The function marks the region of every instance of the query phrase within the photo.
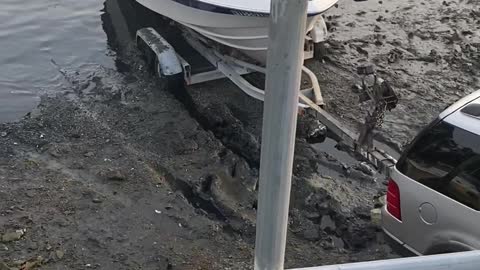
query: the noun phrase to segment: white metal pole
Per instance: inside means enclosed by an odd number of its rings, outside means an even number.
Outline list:
[[[267,62],[266,91],[264,110],[260,175],[260,185],[258,203],[255,261],[255,270],[283,270],[288,222],[288,216],[297,116],[298,111],[299,89],[301,81],[301,69],[303,65],[303,51],[306,28],[307,10],[308,0],[271,0],[269,47]]]

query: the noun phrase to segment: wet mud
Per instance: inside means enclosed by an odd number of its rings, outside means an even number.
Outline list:
[[[314,60],[307,65],[318,74],[329,110],[349,123],[354,128],[363,122],[367,107],[358,105],[356,95],[350,90],[359,78],[355,73],[356,67],[368,64],[375,65],[378,75],[387,80],[400,96],[400,102],[396,109],[386,114],[385,122],[376,137],[389,143],[399,150],[415,136],[419,130],[435,118],[444,108],[464,96],[480,88],[479,77],[479,46],[480,42],[479,5],[478,0],[440,1],[428,0],[426,1],[340,1],[337,7],[330,10],[325,17],[331,34],[326,46],[327,55],[324,64]]]
[[[18,122],[0,124],[0,255],[5,269],[23,269],[27,266],[53,269],[252,269],[262,120],[262,104],[245,95],[226,79],[184,88],[165,85],[150,73],[130,38],[119,39],[116,9],[129,1],[107,1],[103,20],[116,65],[116,69],[98,65],[79,70],[72,70],[57,64],[58,72],[63,77],[62,92],[43,97],[40,106]],[[356,129],[366,110],[355,103],[356,97],[350,90],[358,78],[354,72],[356,66],[368,62],[376,63],[379,74],[392,83],[401,95],[401,106],[387,116],[386,123],[376,136],[398,148],[447,104],[476,87],[476,55],[468,52],[477,45],[476,16],[463,16],[462,10],[475,11],[474,2],[452,2],[448,5],[426,0],[423,9],[410,8],[415,2],[360,2],[342,1],[326,14],[332,36],[326,47],[328,53],[323,61],[313,60],[307,63],[318,75],[327,103],[327,109]],[[382,230],[372,220],[370,210],[379,205],[385,190],[385,179],[368,171],[359,161],[335,148],[335,142],[328,138],[310,137],[318,124],[308,112],[300,115],[296,143],[286,262],[288,268],[397,257],[384,240]],[[135,7],[135,16],[150,19],[134,21],[133,29],[158,21],[141,8]],[[452,28],[463,38],[450,44]],[[440,19],[433,23],[430,16]]]
[[[181,102],[167,89],[162,89],[147,72],[137,71],[126,76],[115,71],[100,68],[84,78],[75,72],[64,71],[70,89],[53,97],[44,97],[39,108],[17,123],[1,125],[1,212],[2,236],[23,229],[26,233],[14,241],[2,241],[0,253],[8,267],[21,267],[34,262],[44,269],[250,269],[252,264],[258,169],[258,162],[239,151],[248,133],[247,142],[258,142],[259,134],[253,132],[255,124],[248,126],[233,115],[248,115],[214,102],[198,106],[195,112],[208,119],[208,108],[213,108],[216,117],[225,116],[225,125],[204,125],[192,115],[192,109]],[[302,138],[298,138],[287,266],[303,266],[391,256],[387,247],[378,241],[379,228],[370,224],[369,211],[381,183],[376,183],[373,178],[347,177],[341,164],[333,157],[315,150]],[[227,133],[222,130],[229,125],[239,125],[244,132]],[[362,213],[357,205],[366,205]]]

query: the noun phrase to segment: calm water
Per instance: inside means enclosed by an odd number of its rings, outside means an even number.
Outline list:
[[[104,30],[102,19],[104,11],[104,0],[2,0],[0,6],[0,122],[13,121],[17,120],[30,111],[38,104],[40,95],[46,93],[60,91],[65,87],[65,81],[52,61],[56,62],[60,67],[70,70],[85,70],[95,66],[114,67],[114,58],[107,42],[107,35]]]

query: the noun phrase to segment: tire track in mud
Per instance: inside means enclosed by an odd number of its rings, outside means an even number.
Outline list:
[[[206,130],[212,131],[219,141],[221,141],[227,149],[242,157],[254,168],[258,168],[260,164],[260,144],[256,138],[250,133],[246,131],[241,121],[235,117],[230,109],[224,104],[208,104],[203,106],[194,101],[194,99],[186,87],[182,86],[178,86],[172,91],[170,91],[185,107],[193,118]]]
[[[159,165],[155,168],[147,164],[141,164],[149,171],[157,171],[162,172],[171,189],[175,191],[179,191],[192,207],[203,210],[208,216],[224,223],[224,231],[228,233],[241,233],[241,231],[237,231],[230,226],[229,227],[228,216],[223,213],[222,208],[216,205],[212,197],[208,194],[212,183],[208,181],[208,176],[201,184],[201,188],[195,187],[187,181],[175,176],[173,172],[165,166]],[[99,125],[100,128],[117,137],[119,141],[126,142],[128,144],[122,144],[121,148],[130,156],[138,159],[144,156],[146,152],[143,152],[128,142],[128,136],[118,130],[91,108],[91,104],[82,100],[84,89],[80,89],[87,84],[89,88],[91,83],[86,83],[80,84],[80,88],[77,80],[70,77],[66,71],[62,69],[54,62],[57,67],[66,80],[78,95],[69,95],[70,101],[81,110],[83,114]],[[193,99],[188,95],[186,90],[181,87],[181,92],[176,91],[176,94],[180,93],[182,94],[175,96],[183,102],[191,115],[199,116],[203,115],[195,109]],[[208,123],[208,117],[197,117],[202,123]],[[148,154],[156,156],[157,160],[162,158],[151,152]],[[232,174],[235,174],[234,171],[236,164],[233,164]],[[123,99],[126,94],[122,93]],[[73,172],[65,171],[70,174]]]
[[[145,129],[138,125],[138,120],[143,117],[138,110],[130,108],[126,105],[113,105],[107,96],[106,100],[91,99],[87,97],[73,99],[70,94],[68,101],[61,97],[49,99],[45,99],[40,112],[33,118],[24,121],[32,123],[30,129],[32,134],[23,134],[21,130],[13,130],[8,136],[20,145],[28,144],[38,148],[41,154],[34,154],[32,158],[39,161],[43,170],[52,170],[71,178],[81,184],[82,189],[94,190],[82,195],[91,198],[81,202],[86,203],[93,199],[98,203],[102,201],[122,205],[126,204],[133,208],[143,207],[150,208],[148,202],[132,203],[132,200],[138,200],[138,192],[135,182],[149,180],[139,186],[152,186],[153,190],[148,192],[155,192],[154,182],[161,185],[162,194],[172,189],[166,197],[178,198],[188,204],[193,211],[197,217],[193,220],[183,217],[185,211],[178,209],[182,204],[172,202],[172,206],[166,205],[162,212],[172,220],[176,220],[181,227],[189,231],[205,230],[194,220],[200,217],[205,217],[213,221],[221,229],[215,229],[216,233],[223,234],[222,238],[245,236],[239,226],[232,228],[222,207],[215,205],[215,200],[207,196],[214,181],[192,182],[185,179],[200,179],[204,175],[196,171],[179,174],[175,167],[168,167],[170,158],[178,156],[172,152],[169,158],[169,146],[161,155],[149,150],[150,146],[131,140],[135,138],[124,131],[124,124],[139,130],[144,133]],[[98,168],[102,172],[111,166],[118,168],[135,168],[135,171],[124,173],[128,180],[118,180],[108,183],[98,177],[103,175],[96,173]],[[87,151],[93,147],[95,154],[88,154],[88,159],[93,159],[83,165],[81,169],[70,169],[72,160],[85,159],[83,151]],[[56,150],[58,144],[66,140],[67,145],[72,137],[84,150],[75,148],[66,152]],[[136,115],[124,123],[119,123],[111,120],[125,113]],[[37,132],[41,132],[43,140],[56,142],[52,143],[38,143],[39,139],[31,140],[31,136],[38,137]],[[112,197],[109,193],[112,184],[125,192],[116,191]],[[182,128],[191,129],[193,121],[187,119]],[[220,143],[214,144],[215,151],[225,152]],[[106,156],[105,160],[110,159],[109,155],[117,156],[105,165],[102,156]],[[40,129],[33,131],[32,127],[39,123]],[[122,163],[123,157],[134,162]],[[197,237],[208,237],[201,232]],[[182,155],[188,160],[189,153]],[[157,118],[166,116],[159,114]],[[180,245],[174,249],[182,249]],[[231,154],[221,154],[226,157]],[[104,245],[101,241],[98,245]]]

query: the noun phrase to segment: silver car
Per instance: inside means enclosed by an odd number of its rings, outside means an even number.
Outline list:
[[[386,206],[382,210],[382,221],[384,231],[396,245],[417,255],[423,255],[465,251],[480,249],[480,90],[459,101],[440,114],[439,118],[423,130],[409,146],[394,168],[388,186]]]

